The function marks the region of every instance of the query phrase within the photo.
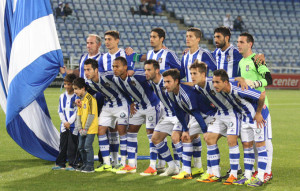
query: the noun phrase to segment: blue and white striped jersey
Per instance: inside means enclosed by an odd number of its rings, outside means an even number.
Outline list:
[[[93,59],[97,61],[98,61],[102,54],[102,53],[99,52],[99,53],[94,56],[89,57],[89,54],[87,53],[82,55],[79,61],[79,77],[86,79],[85,75],[84,74],[84,63],[87,59],[91,58],[89,59]]]
[[[122,106],[127,105],[130,98],[122,92],[122,90],[114,83],[113,78],[114,76],[112,71],[108,72],[99,72],[99,82],[97,83],[91,80],[86,80],[86,84],[87,82],[89,86],[94,92],[100,92],[104,97],[104,106],[108,105],[110,107],[118,107]]]
[[[226,98],[233,106],[233,107],[241,113],[244,122],[254,123],[253,119],[255,115],[257,109],[258,103],[259,98],[261,94],[261,92],[256,90],[249,87],[248,86],[248,90],[241,91],[243,90],[236,84],[239,82],[234,82],[229,84],[231,84],[231,89],[229,94],[222,92],[222,93]],[[267,107],[265,105],[262,112],[262,113],[264,120],[268,116],[269,112]]]
[[[199,87],[201,86],[195,85],[195,88],[209,99],[211,103],[218,108],[218,115],[222,115],[222,114],[226,115],[230,115],[228,114],[233,111],[233,107],[224,96],[216,91],[214,87],[212,82],[212,78],[207,78],[206,81],[204,88]]]
[[[112,65],[115,58],[120,57],[120,56],[126,58],[128,66],[128,69],[131,70],[134,68],[134,55],[135,57],[136,53],[134,53],[130,55],[126,55],[125,50],[120,48],[115,54],[110,54],[109,52],[102,55],[99,60],[98,63],[99,72],[113,71],[112,70]]]
[[[126,93],[133,98],[136,105],[136,108],[139,109],[140,107],[146,110],[148,106],[155,106],[159,104],[159,100],[157,96],[156,96],[152,87],[147,80],[143,71],[136,71],[134,75],[130,77],[129,76],[124,80],[123,80],[119,77],[114,76],[114,81],[118,86],[121,89]]]
[[[181,69],[180,61],[174,51],[167,49],[162,49],[155,53],[154,50],[152,50],[148,51],[147,56],[147,60],[153,59],[159,62],[161,72],[173,68],[177,68],[182,74]]]
[[[203,133],[207,132],[207,127],[203,119],[203,117],[211,116],[215,115],[215,114],[217,110],[214,105],[210,103],[210,101],[193,87],[187,85],[181,84],[180,84],[178,96],[173,93],[169,92],[167,93],[168,97],[173,105],[178,105],[182,110],[191,115],[195,117],[195,118],[199,124],[203,132]],[[178,107],[174,107],[176,114],[178,111]],[[183,120],[178,118],[181,123],[182,121]]]
[[[60,130],[61,132],[65,132],[66,130],[63,124],[65,122],[69,122],[70,124],[70,129],[73,134],[77,135],[77,129],[75,133],[74,129],[75,127],[76,114],[77,108],[75,102],[76,98],[76,94],[69,95],[66,91],[65,93],[61,94],[59,98],[59,104],[58,111],[61,122]]]
[[[175,112],[174,109],[171,104],[166,94],[166,90],[164,86],[163,76],[161,79],[158,84],[157,84],[152,81],[150,81],[151,84],[153,88],[156,95],[157,95],[164,107],[165,112],[167,117],[174,116],[175,116]]]
[[[217,65],[215,60],[213,56],[209,51],[204,49],[200,47],[195,53],[191,54],[190,55],[190,51],[184,55],[182,56],[181,65],[182,71],[184,72],[184,76],[186,76],[186,80],[187,82],[191,82],[192,80],[191,81],[190,69],[189,69],[191,64],[197,59],[198,60],[206,63],[208,68],[207,73],[208,76],[209,70],[213,71],[217,69]]]
[[[213,56],[214,56],[217,63],[217,68],[219,69],[223,69],[227,71],[229,78],[236,77],[240,76],[239,63],[239,62],[242,58],[242,56],[239,52],[237,48],[232,45],[231,45],[224,51],[223,51],[219,48],[215,49],[214,53],[213,51]]]

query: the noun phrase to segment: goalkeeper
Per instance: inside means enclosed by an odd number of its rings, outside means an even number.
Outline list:
[[[272,78],[269,70],[265,64],[261,63],[255,64],[254,59],[255,53],[252,52],[252,48],[254,43],[254,37],[250,34],[245,32],[240,34],[238,40],[237,45],[239,52],[243,57],[239,63],[239,68],[241,73],[241,77],[245,78],[248,85],[252,88],[254,88],[259,91],[263,92],[265,91],[265,87],[272,84]],[[271,120],[267,126],[267,138],[266,143],[268,158],[267,166],[265,176],[264,175],[265,182],[270,180],[272,177],[271,167],[272,163],[273,150],[273,146],[271,140],[272,139]],[[265,105],[269,108],[268,100],[266,95],[265,100]]]

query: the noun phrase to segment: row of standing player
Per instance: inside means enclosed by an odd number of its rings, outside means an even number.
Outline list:
[[[196,29],[189,29],[187,32],[187,45],[190,49],[188,53],[183,56],[182,62],[181,66],[184,66],[184,73],[189,74],[188,69],[190,64],[196,59],[206,62],[213,71],[216,68],[223,68],[227,69],[228,73],[233,76],[237,76],[238,66],[238,62],[241,56],[238,52],[233,46],[229,44],[230,32],[228,33],[225,28],[219,28],[215,30],[215,38],[216,44],[218,48],[213,52],[213,59],[208,51],[205,51],[198,46],[201,36],[201,32]],[[162,49],[162,44],[165,37],[164,31],[158,28],[159,29],[153,29],[150,35],[150,41],[151,45],[154,49],[153,51],[149,51],[147,58],[153,58],[159,61],[161,69],[176,68],[180,68],[178,60],[173,52],[166,49]],[[104,66],[98,68],[100,71],[104,69],[108,70],[112,68],[106,63],[113,60],[114,56],[117,57],[116,53],[120,52],[117,45],[119,38],[117,38],[113,35],[105,35],[105,42],[106,46],[109,50],[109,52],[102,56],[102,61],[101,60],[98,62]],[[96,36],[90,35],[87,41],[87,47],[90,53],[93,48],[90,44],[94,45],[94,49],[99,50],[99,43],[101,42],[96,43]],[[82,57],[81,61],[83,61],[89,57],[93,57],[93,55],[86,55]],[[190,81],[190,77],[188,75],[186,80]],[[213,60],[214,57],[218,64]],[[228,68],[236,68],[231,70]],[[234,66],[236,67],[230,67],[230,65]],[[91,42],[94,40],[94,44]],[[93,40],[90,38],[94,38]],[[136,58],[139,56],[135,56]]]

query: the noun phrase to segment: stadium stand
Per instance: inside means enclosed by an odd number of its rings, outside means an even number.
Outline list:
[[[274,73],[300,73],[300,34],[297,32],[300,28],[300,2],[295,0],[284,1],[280,0],[230,0],[226,1],[220,0],[162,0],[167,12],[174,13],[175,18],[183,21],[186,26],[192,26],[199,27],[203,32],[205,39],[213,39],[213,30],[222,24],[222,19],[226,13],[230,13],[232,18],[241,15],[249,32],[253,34],[255,38],[254,51],[264,53],[270,67]],[[185,30],[179,30],[177,24],[169,22],[167,16],[158,16],[132,15],[129,8],[133,7],[137,10],[141,0],[124,0],[120,1],[110,0],[103,1],[93,0],[70,0],[69,3],[73,10],[73,14],[77,19],[63,21],[60,17],[56,21],[56,26],[64,57],[70,58],[76,63],[80,56],[85,50],[85,44],[86,36],[90,33],[95,33],[103,37],[104,32],[108,30],[118,30],[121,36],[120,47],[124,48],[129,46],[139,53],[146,53],[150,48],[149,37],[149,33],[153,27],[161,27],[165,29],[167,33],[167,37],[165,41],[165,45],[176,52],[180,58],[182,52],[185,47]],[[231,43],[236,44],[239,32],[232,31]],[[54,8],[58,6],[59,1],[52,0],[52,7]],[[101,51],[106,53],[104,42],[102,42]],[[208,49],[206,44],[201,44],[201,47]]]

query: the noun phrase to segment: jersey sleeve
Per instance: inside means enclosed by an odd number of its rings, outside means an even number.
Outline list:
[[[98,92],[97,91],[93,89],[90,85],[90,83],[86,81],[87,88],[87,92],[92,95],[94,95]]]
[[[95,116],[98,116],[98,108],[96,99],[93,99],[89,102],[91,102],[90,105],[91,109],[90,107],[91,113],[92,114]]]
[[[128,70],[133,70],[135,64],[134,59],[134,58],[136,55],[136,53],[132,53],[131,55],[126,55],[127,64]]]
[[[98,68],[99,72],[104,72],[105,70],[104,71],[103,60],[103,55],[101,55],[98,62]]]
[[[266,65],[260,65],[257,70],[260,75],[261,75],[263,79],[260,79],[260,80],[262,83],[262,87],[264,87],[268,85],[268,81],[266,79],[266,74],[269,73],[270,73],[270,71],[267,67]]]
[[[179,105],[170,98],[168,92],[167,95],[166,93],[167,97],[169,100],[175,112],[175,114],[182,126],[184,132],[185,130],[185,132],[188,131],[187,122],[185,119],[186,119],[186,115],[187,115],[179,106]]]
[[[181,66],[180,75],[181,79],[185,77],[186,76],[185,71],[185,65],[184,60],[184,56],[183,54],[181,61]]]
[[[208,69],[211,69],[209,70],[213,71],[217,70],[217,65],[215,60],[213,56],[208,52],[204,52],[202,57],[202,61],[206,63],[208,67]],[[209,72],[208,70],[206,71]]]
[[[243,57],[238,51],[236,48],[233,53],[234,60],[233,61],[233,65],[236,69],[237,70],[236,72],[236,76],[233,77],[241,76],[240,70],[239,67],[239,63],[240,61]]]
[[[166,61],[170,68],[175,68],[179,70],[180,72],[181,68],[181,63],[177,56],[174,52],[168,52],[166,57]]]
[[[234,89],[237,90],[239,96],[242,98],[254,101],[258,101],[261,94],[261,92],[257,90],[253,89],[252,90],[249,86],[248,89],[249,90],[244,90],[244,91],[239,87],[238,86],[234,86]]]
[[[207,126],[201,114],[199,113],[201,112],[193,111],[192,110],[192,115],[193,115],[200,126],[203,133],[206,133],[207,131]]]

